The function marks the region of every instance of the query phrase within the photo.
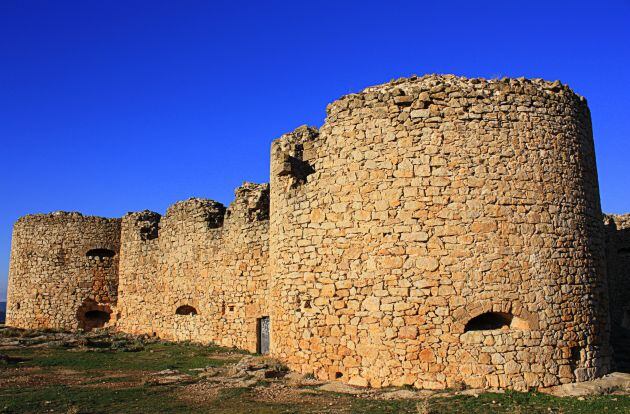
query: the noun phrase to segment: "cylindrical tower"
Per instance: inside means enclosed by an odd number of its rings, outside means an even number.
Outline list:
[[[114,311],[117,299],[118,277],[118,256],[120,240],[120,220],[89,216],[83,216],[79,213],[56,212],[51,214],[28,215],[20,219],[14,224],[9,274],[7,313],[6,325],[23,328],[48,328],[68,330],[83,329],[87,330],[112,324],[115,319]]]
[[[318,130],[302,127],[272,144],[270,249],[272,353],[287,360],[291,368],[358,385],[384,386],[409,384],[425,388],[452,387],[462,383],[475,387],[504,387],[522,389],[588,379],[607,371],[609,362],[603,234],[590,116],[586,102],[561,83],[521,79],[487,80],[442,76],[403,79],[348,95],[328,106],[326,123]]]

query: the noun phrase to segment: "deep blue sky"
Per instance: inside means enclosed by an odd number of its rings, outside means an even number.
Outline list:
[[[451,73],[473,77],[541,77],[551,80],[560,79],[588,98],[593,118],[603,209],[608,212],[630,212],[629,171],[630,151],[630,2],[527,2],[511,7],[509,1],[456,3],[409,1],[260,2],[163,1],[50,1],[1,0],[0,5],[0,233],[0,298],[5,298],[12,223],[22,214],[77,209],[85,214],[120,216],[128,211],[150,209],[163,213],[171,203],[191,196],[208,197],[228,204],[233,198],[233,189],[244,181],[267,182],[270,141],[302,124],[321,125],[327,103],[345,94],[398,77],[426,73]]]

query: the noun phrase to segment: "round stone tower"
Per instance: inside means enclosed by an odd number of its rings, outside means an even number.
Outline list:
[[[56,212],[51,214],[29,215],[21,218],[15,223],[13,231],[9,278],[6,325],[23,328],[50,328],[68,330],[82,329],[86,330],[111,324],[115,319],[114,310],[117,300],[118,278],[118,256],[120,241],[120,220],[89,216],[83,216],[79,213]]]
[[[319,129],[301,127],[272,144],[270,250],[271,353],[286,360],[291,368],[325,379],[336,379],[358,385],[384,386],[408,384],[425,388],[446,388],[460,385],[522,389],[590,379],[607,371],[609,362],[603,230],[590,117],[586,101],[559,82],[519,79],[489,80],[442,76],[402,79],[349,95],[329,105],[325,124]]]

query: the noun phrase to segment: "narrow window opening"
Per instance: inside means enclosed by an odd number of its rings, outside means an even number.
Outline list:
[[[234,311],[234,305],[229,305],[228,308],[229,311],[232,312]]]
[[[310,300],[306,300],[304,303],[304,308],[309,309],[311,308],[311,304]]]
[[[115,256],[115,252],[113,250],[102,248],[97,248],[95,249],[91,249],[86,252],[86,256],[91,259],[94,259],[102,261],[108,258],[111,258]]]
[[[21,306],[21,305],[18,301],[15,305],[15,309],[18,310],[20,310]]]
[[[177,308],[175,313],[178,315],[189,315],[193,316],[197,315],[197,310],[193,307],[189,305],[183,305]]]
[[[343,374],[340,372],[336,372],[335,375],[335,379],[339,379],[343,377]]]
[[[511,314],[499,312],[487,312],[470,319],[466,324],[464,332],[474,331],[493,330],[500,329],[511,325],[513,317]]]

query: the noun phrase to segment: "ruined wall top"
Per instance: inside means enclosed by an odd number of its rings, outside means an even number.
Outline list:
[[[176,203],[167,208],[166,214],[162,216],[158,213],[148,210],[127,213],[123,219],[128,222],[145,223],[160,223],[180,221],[201,222],[206,222],[209,228],[215,228],[222,227],[226,217],[239,217],[258,220],[269,220],[269,183],[260,184],[245,182],[235,190],[235,198],[227,208],[221,203],[210,199],[193,197]]]
[[[618,230],[626,229],[630,228],[630,214],[609,214],[605,216],[605,224],[609,225],[614,223],[615,228]]]
[[[223,204],[209,199],[195,198],[190,198],[186,200],[178,202],[169,207],[163,219],[167,222],[176,221],[185,221],[206,222],[209,228],[216,228],[222,226],[226,208]]]
[[[15,224],[17,225],[29,223],[30,224],[43,224],[48,223],[61,224],[65,222],[76,222],[76,221],[100,223],[115,223],[120,221],[120,218],[110,218],[98,216],[84,215],[79,212],[55,211],[56,212],[46,213],[31,214],[20,217]]]
[[[506,92],[517,92],[521,94],[551,98],[555,96],[562,100],[568,98],[578,100],[586,105],[586,99],[576,93],[569,87],[559,81],[548,81],[541,79],[511,78],[494,79],[472,78],[461,77],[453,75],[426,75],[421,77],[415,76],[394,80],[388,83],[369,87],[358,93],[345,95],[327,106],[327,113],[329,117],[337,115],[344,110],[363,109],[383,103],[394,104],[400,106],[412,106],[412,109],[428,109],[433,100],[448,100],[455,108],[466,101],[458,102],[457,91],[461,91],[463,97],[468,97],[476,94],[480,100],[492,96],[500,98],[502,94],[506,94],[506,104],[519,103],[510,101]],[[415,114],[421,117],[429,119],[431,112]],[[472,112],[479,111],[483,112],[483,108],[471,108]],[[522,102],[524,111],[530,102]]]
[[[243,185],[235,190],[235,198],[228,208],[227,215],[231,217],[238,217],[248,221],[260,221],[269,219],[269,184],[257,184],[246,181]]]

